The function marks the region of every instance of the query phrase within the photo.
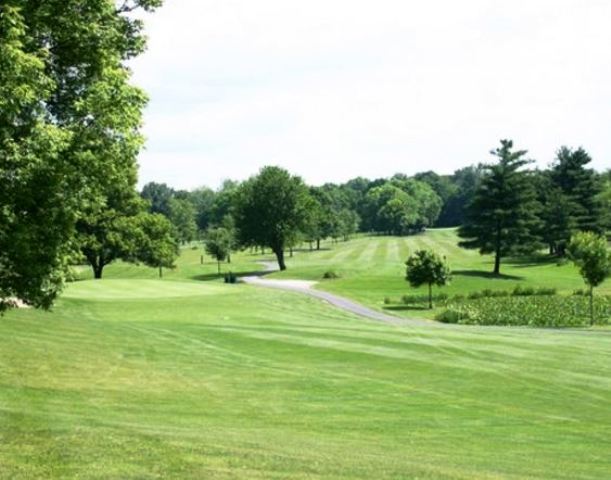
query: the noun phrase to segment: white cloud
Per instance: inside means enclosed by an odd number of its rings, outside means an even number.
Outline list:
[[[266,164],[280,164],[305,177],[309,182],[340,181],[359,175],[374,177],[432,169],[443,172],[488,159],[487,152],[502,138],[512,138],[544,166],[561,144],[582,145],[593,154],[596,168],[611,167],[611,140],[607,132],[611,119],[611,67],[606,50],[611,43],[610,2],[569,0],[493,1],[486,0],[379,1],[313,0],[306,2],[272,0],[166,0],[166,5],[147,20],[150,52],[134,62],[135,81],[148,91],[152,101],[146,115],[147,150],[141,155],[141,182],[156,180],[187,188],[202,184],[217,185],[224,178],[244,179]]]

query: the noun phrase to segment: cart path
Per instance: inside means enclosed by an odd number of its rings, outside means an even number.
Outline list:
[[[399,326],[431,326],[432,322],[418,319],[400,318],[371,309],[349,299],[324,291],[311,288],[318,282],[299,280],[267,279],[262,277],[266,274],[277,270],[277,266],[272,262],[258,262],[265,267],[265,272],[260,275],[241,277],[242,281],[248,284],[267,288],[271,288],[300,293],[312,297],[325,301],[338,308],[356,315],[377,321]]]

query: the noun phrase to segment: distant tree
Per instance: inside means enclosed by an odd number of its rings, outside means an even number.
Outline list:
[[[455,171],[450,179],[455,189],[444,202],[437,224],[442,227],[450,227],[462,225],[464,222],[467,205],[471,203],[478,184],[483,173],[482,165],[466,167]]]
[[[230,254],[232,241],[230,233],[226,229],[222,228],[214,228],[207,231],[204,243],[206,252],[217,261],[218,273],[220,276],[221,272],[221,262],[225,261]]]
[[[433,308],[432,295],[432,285],[443,286],[448,284],[451,279],[451,273],[446,261],[433,252],[426,250],[419,250],[410,256],[406,263],[406,280],[414,287],[418,287],[424,285],[428,285],[429,304],[429,308]]]
[[[567,196],[552,181],[548,171],[538,171],[533,173],[533,179],[536,191],[537,200],[540,204],[539,216],[541,221],[539,235],[545,244],[548,246],[550,255],[554,255],[563,256],[571,236],[577,229],[575,220],[571,213],[572,206]]]
[[[150,267],[158,268],[160,279],[163,275],[163,268],[174,268],[175,261],[179,254],[179,247],[174,234],[174,227],[168,219],[160,214],[141,213],[135,220],[139,233],[135,243],[132,260],[136,262],[141,262]]]
[[[142,188],[141,196],[150,203],[150,213],[159,213],[169,218],[171,213],[170,201],[175,197],[175,191],[164,183],[149,182]]]
[[[603,174],[602,179],[602,190],[597,199],[600,203],[603,217],[602,217],[604,226],[606,230],[611,231],[611,170],[609,170]]]
[[[355,211],[345,208],[340,210],[337,214],[337,218],[338,228],[337,233],[343,237],[344,241],[347,241],[350,237],[352,235],[358,231],[359,225],[360,220],[358,215]]]
[[[257,176],[252,177],[241,185],[235,195],[235,219],[241,244],[247,246],[269,246],[276,256],[280,270],[286,270],[284,252],[288,241],[295,237],[296,232],[303,231],[312,201],[307,188],[301,179],[278,167],[264,167]]]
[[[570,257],[578,268],[584,281],[589,288],[590,306],[590,323],[594,324],[593,297],[593,289],[602,283],[611,273],[611,257],[605,237],[591,232],[577,232],[571,239],[568,249]]]
[[[217,226],[220,225],[224,217],[232,212],[235,196],[239,186],[238,182],[230,180],[225,180],[221,186],[215,194],[214,200],[211,211],[210,219],[210,223]]]
[[[556,159],[551,168],[550,175],[553,182],[568,199],[570,207],[570,213],[574,220],[577,229],[581,231],[591,231],[602,233],[604,226],[602,207],[600,197],[603,187],[602,179],[594,170],[586,168],[591,161],[591,157],[583,148],[573,149],[563,146],[557,153]]]
[[[223,218],[221,222],[221,227],[226,230],[229,238],[229,249],[227,257],[227,262],[231,264],[231,253],[237,249],[238,247],[237,229],[234,217],[230,214],[226,214]]]
[[[170,198],[168,205],[169,209],[168,217],[174,226],[178,241],[181,243],[187,243],[195,239],[197,232],[197,225],[195,220],[196,216],[195,209],[189,200],[182,198]]]
[[[513,141],[502,139],[500,147],[490,153],[499,159],[498,163],[484,166],[484,175],[469,206],[465,223],[459,228],[459,236],[464,239],[458,244],[465,248],[479,249],[481,254],[494,254],[493,273],[498,275],[500,271],[501,259],[509,255],[531,253],[542,246],[536,234],[539,224],[537,214],[539,206],[536,200],[532,182],[527,172],[520,170],[531,162],[523,158],[527,151],[513,151]]]
[[[216,194],[211,188],[202,187],[190,192],[189,199],[195,210],[195,219],[198,231],[203,232],[211,225],[213,221],[212,217],[213,213],[213,208]]]

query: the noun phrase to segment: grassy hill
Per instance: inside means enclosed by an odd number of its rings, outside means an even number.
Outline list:
[[[72,283],[52,314],[31,310],[12,311],[0,319],[0,478],[241,479],[392,479],[407,478],[440,479],[606,479],[611,469],[611,337],[608,330],[556,330],[446,326],[394,327],[355,317],[298,294],[214,281],[215,264],[199,265],[199,251],[185,249],[178,269],[158,281],[154,270],[118,264],[108,269],[106,280]],[[378,303],[378,296],[405,290],[401,262],[415,242],[444,246],[455,270],[484,268],[488,259],[452,247],[452,231],[441,231],[407,239],[358,239],[318,253],[298,253],[281,276],[317,277],[324,269],[337,268],[344,277],[321,286],[348,293]],[[525,282],[553,282],[567,291],[581,283],[568,266],[514,264],[506,273],[521,272]],[[461,289],[459,278],[474,287],[513,284],[515,279],[490,281],[476,275],[457,276],[453,289]],[[238,255],[232,268],[243,271],[255,268],[259,256]],[[383,262],[373,272],[371,267],[384,258],[398,259],[398,265]]]

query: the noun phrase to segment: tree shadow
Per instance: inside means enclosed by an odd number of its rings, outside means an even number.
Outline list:
[[[430,310],[429,308],[424,306],[408,305],[387,305],[383,307],[384,310],[393,311],[408,311],[412,310],[417,311],[423,311]]]
[[[532,256],[529,256],[514,258],[507,259],[506,263],[516,268],[523,268],[540,266],[558,263],[562,259],[558,257],[546,255],[536,255]]]
[[[196,275],[189,277],[190,279],[198,281],[212,281],[222,279],[224,278],[224,275],[229,273],[229,270],[225,271],[222,271],[220,275],[217,273],[202,274]],[[275,273],[271,271],[266,271],[258,270],[256,271],[236,272],[234,271],[230,272],[238,277],[251,276],[264,276],[268,274]]]
[[[521,276],[502,274],[504,273],[497,274],[490,272],[483,271],[479,270],[455,270],[452,272],[454,275],[458,275],[470,277],[475,277],[491,279],[516,280],[522,280],[525,278]]]

